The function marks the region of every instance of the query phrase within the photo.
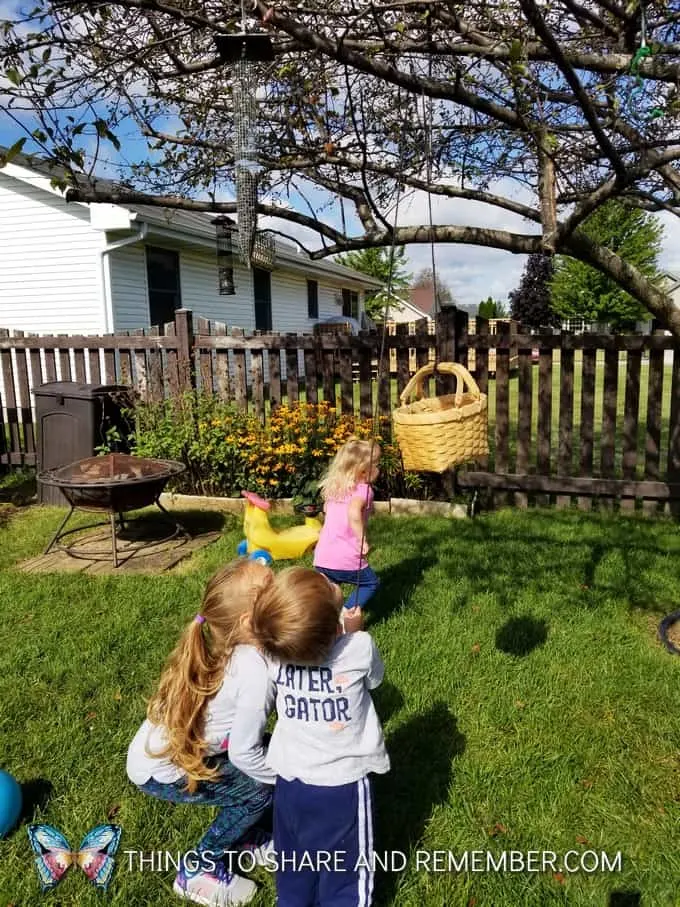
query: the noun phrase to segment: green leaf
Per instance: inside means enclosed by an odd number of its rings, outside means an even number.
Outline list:
[[[26,136],[18,140],[0,156],[0,166],[3,166],[8,163],[21,152],[26,141]]]
[[[509,50],[509,58],[512,63],[517,63],[521,59],[522,55],[522,43],[518,40],[514,40],[511,44]]]
[[[6,71],[6,76],[10,82],[16,86],[19,86],[22,80],[21,76],[16,68],[11,68]]]
[[[107,129],[105,137],[107,138],[116,149],[119,152],[121,148],[121,144],[119,140],[116,135]]]

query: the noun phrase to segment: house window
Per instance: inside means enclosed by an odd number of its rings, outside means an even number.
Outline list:
[[[180,279],[179,268],[179,255],[176,251],[147,246],[146,251],[148,293],[149,303],[150,322],[152,326],[163,325],[174,320],[176,309],[181,307]]]
[[[358,292],[343,288],[342,293],[342,315],[345,317],[350,317],[358,319],[359,315],[359,297]]]
[[[272,326],[271,281],[271,272],[260,268],[253,268],[253,275],[254,302],[255,314],[255,329],[265,332],[272,332]]]
[[[308,318],[313,319],[318,319],[319,315],[318,302],[318,281],[314,280],[307,280],[307,291],[308,313]]]

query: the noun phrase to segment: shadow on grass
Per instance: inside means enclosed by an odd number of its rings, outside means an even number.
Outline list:
[[[642,904],[641,895],[638,891],[615,891],[610,894],[607,907],[641,907]]]
[[[550,588],[575,600],[582,606],[593,608],[614,600],[629,607],[657,613],[667,610],[668,595],[661,599],[656,573],[652,566],[656,560],[680,555],[680,543],[671,523],[621,515],[585,515],[563,511],[559,513],[537,510],[532,512],[530,526],[519,517],[516,526],[512,518],[493,520],[469,520],[464,523],[464,532],[458,532],[451,546],[439,545],[441,563],[454,579],[478,586],[481,578],[487,591],[496,597],[500,607],[512,607],[527,590]],[[516,580],[521,571],[521,588]]]
[[[414,590],[421,582],[426,571],[435,564],[438,558],[436,553],[433,549],[432,553],[404,559],[386,569],[379,571],[380,586],[375,596],[369,603],[367,607],[367,615],[369,619],[369,625],[388,618],[392,613],[400,609],[402,605],[408,601]]]
[[[35,472],[27,470],[12,470],[4,475],[0,475],[0,503],[10,503],[17,507],[26,506],[34,500],[37,489]]]
[[[55,788],[50,781],[42,778],[37,778],[21,783],[21,790],[22,800],[20,816],[17,825],[12,834],[16,834],[23,829],[24,824],[32,822],[36,819],[38,814],[44,812]]]
[[[11,517],[15,510],[14,506],[6,503],[0,502],[0,528],[4,528],[9,522]]]
[[[175,520],[194,538],[211,532],[222,531],[229,522],[229,514],[208,510],[170,510],[167,515],[154,508],[125,515],[125,528],[119,531],[118,535],[122,539],[143,540],[148,541],[165,539],[172,530],[172,526]],[[102,525],[107,525],[105,520]]]
[[[517,656],[525,656],[539,646],[544,644],[548,636],[548,624],[543,620],[526,615],[511,618],[496,631],[496,648],[507,654]]]
[[[204,533],[223,530],[225,527],[232,528],[233,515],[211,510],[198,510],[174,510],[170,511],[171,517],[176,517],[183,526],[194,536]]]
[[[409,857],[410,851],[420,843],[435,806],[446,802],[453,777],[453,762],[465,751],[466,739],[458,729],[458,720],[445,703],[437,702],[425,713],[411,718],[389,735],[387,745],[391,761],[391,772],[375,779],[374,786],[377,808],[376,852],[381,855],[386,852]],[[399,883],[400,873],[379,872],[376,885],[376,907],[388,904],[394,900]]]
[[[403,695],[399,689],[389,681],[384,680],[380,686],[371,692],[374,703],[382,724],[386,724],[391,717],[402,708],[404,701]]]

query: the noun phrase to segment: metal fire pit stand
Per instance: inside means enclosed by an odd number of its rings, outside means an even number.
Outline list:
[[[190,534],[161,504],[159,498],[169,479],[185,470],[184,464],[176,461],[137,457],[126,454],[111,453],[100,457],[89,457],[74,463],[41,472],[38,477],[39,483],[57,486],[71,507],[45,550],[45,555],[55,547],[74,557],[92,560],[108,559],[110,553],[96,550],[79,553],[70,545],[59,544],[59,540],[73,533],[109,524],[111,532],[111,552],[114,568],[119,566],[116,530],[116,518],[124,531],[126,527],[124,513],[142,509],[155,504],[173,527],[172,533],[161,539],[155,539],[150,544],[166,541],[182,535],[189,540]],[[109,520],[67,530],[66,526],[75,509],[109,514]]]
[[[108,560],[111,556],[114,568],[119,567],[116,527],[116,518],[118,518],[120,528],[124,531],[129,525],[141,521],[143,517],[125,521],[123,512],[110,511],[108,520],[103,520],[66,530],[65,528],[71,517],[76,510],[83,510],[91,512],[99,512],[102,508],[89,508],[85,506],[76,506],[71,503],[69,511],[64,518],[43,553],[47,554],[54,549],[62,551],[72,557],[87,560]],[[68,545],[60,544],[60,540],[72,534],[106,525],[110,525],[111,537],[111,551],[105,551],[101,549],[80,553]],[[164,515],[166,521],[172,524],[174,530],[166,536],[148,542],[141,548],[182,537],[189,541],[192,537],[185,527],[164,508],[157,497],[152,503],[156,505]]]

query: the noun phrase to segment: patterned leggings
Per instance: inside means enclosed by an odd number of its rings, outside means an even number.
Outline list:
[[[258,846],[262,843],[263,831],[256,826],[273,802],[273,787],[254,780],[233,766],[226,755],[210,759],[208,764],[218,769],[220,777],[213,781],[200,781],[195,792],[187,792],[184,779],[171,783],[161,783],[152,778],[144,784],[139,786],[142,791],[160,799],[176,803],[192,803],[221,807],[213,822],[200,840],[195,849],[199,853],[211,852],[215,855],[223,852]]]

